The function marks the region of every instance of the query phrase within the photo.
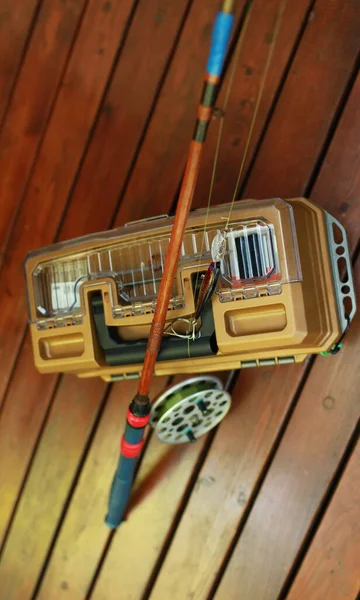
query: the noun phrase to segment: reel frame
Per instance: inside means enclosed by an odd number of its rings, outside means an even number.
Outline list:
[[[224,388],[220,379],[213,376],[196,376],[169,387],[161,394],[154,403],[151,410],[150,423],[160,441],[169,444],[179,444],[194,441],[212,429],[223,420],[231,407],[231,396]]]

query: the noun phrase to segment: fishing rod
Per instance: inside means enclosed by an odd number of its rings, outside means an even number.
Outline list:
[[[202,95],[198,110],[196,125],[189,151],[172,230],[159,291],[137,392],[129,406],[124,434],[121,440],[119,463],[113,479],[105,522],[112,529],[118,527],[123,520],[131,491],[137,459],[142,449],[144,441],[144,432],[150,418],[151,406],[149,395],[149,390],[164,331],[171,293],[180,255],[183,238],[198,176],[202,150],[215,104],[220,80],[233,26],[235,0],[224,0],[221,9],[217,15],[213,29],[211,44]]]
[[[144,432],[148,422],[162,442],[174,444],[192,442],[220,423],[230,409],[231,397],[219,379],[203,372],[300,362],[312,354],[336,354],[356,310],[349,249],[343,226],[325,211],[304,198],[237,201],[238,192],[278,34],[287,0],[280,0],[274,24],[273,34],[258,92],[232,199],[228,204],[211,207],[211,202],[225,114],[237,65],[253,6],[251,0],[246,5],[241,30],[232,59],[220,117],[207,208],[189,213],[198,173],[202,148],[213,111],[233,23],[233,1],[227,0],[216,18],[201,100],[182,185],[175,219],[159,218],[154,226],[150,222],[129,224],[119,230],[95,234],[30,252],[25,264],[31,333],[36,367],[42,372],[72,372],[81,377],[100,376],[107,382],[141,376],[137,393],[130,404],[120,448],[120,460],[113,480],[106,522],[113,530],[122,522],[131,492],[137,460],[144,444]],[[156,375],[187,373],[201,374],[169,387],[150,405],[149,390],[156,363]],[[341,275],[346,264],[348,279],[345,286]]]

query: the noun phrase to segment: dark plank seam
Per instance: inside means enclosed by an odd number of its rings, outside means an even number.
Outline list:
[[[245,21],[246,15],[248,11],[248,6],[246,1],[241,15],[240,16],[239,21],[235,29],[224,64],[221,81],[218,92],[218,98],[220,93],[233,57],[234,52],[235,52],[240,35],[242,29]],[[173,200],[169,213],[171,215],[175,214],[177,204],[181,186],[183,175],[182,175],[179,182],[178,187]],[[184,173],[185,169],[185,164],[182,172]],[[310,0],[313,2],[316,0]]]
[[[6,543],[11,530],[12,526],[16,513],[21,497],[29,476],[41,439],[44,430],[48,421],[52,406],[54,402],[61,380],[61,378],[59,378],[56,383],[52,394],[51,399],[45,412],[43,420],[40,427],[39,433],[28,463],[23,480],[20,487],[19,492],[14,505],[4,536],[2,544],[0,547],[0,560],[1,562],[1,557],[6,547]]]
[[[105,543],[92,578],[88,587],[87,594],[86,592],[85,600],[89,600],[90,599],[96,584],[102,568],[113,541],[116,531],[117,530],[111,530]],[[134,482],[136,481],[136,478],[140,468],[150,441],[154,434],[151,430],[145,441],[144,449],[141,454],[136,468]]]
[[[87,592],[84,600],[90,600],[105,561],[108,553],[111,547],[116,530],[112,530],[109,534],[100,557],[92,578],[89,584]],[[154,434],[154,433],[151,429],[149,433],[145,439],[144,448],[140,455],[135,471],[134,484],[140,469],[150,442]],[[174,377],[170,376],[168,381],[168,385],[172,384]]]
[[[350,438],[342,456],[339,461],[338,465],[321,502],[320,503],[317,512],[314,516],[313,520],[296,555],[292,566],[286,578],[277,600],[284,600],[289,592],[291,587],[314,537],[324,515],[331,501],[355,446],[360,434],[360,419],[359,419]],[[359,239],[352,262],[353,266],[360,258],[360,241]]]
[[[184,491],[181,501],[179,509],[172,522],[167,536],[149,579],[141,600],[148,600],[151,594],[156,581],[158,577],[164,561],[172,542],[183,515],[186,509],[192,493],[197,481],[199,473],[206,459],[215,437],[218,427],[214,428],[216,429],[211,430],[204,446],[195,464],[188,484]],[[228,378],[225,388],[231,394],[238,378],[239,371],[231,371]]]
[[[307,363],[299,384],[294,394],[274,442],[260,473],[258,479],[250,497],[248,503],[240,521],[235,534],[230,544],[216,575],[208,596],[208,600],[212,600],[215,595],[239,539],[254,505],[263,483],[281,442],[284,434],[290,421],[307,380],[308,375],[312,368],[315,359],[312,355]]]
[[[106,84],[104,93],[100,102],[98,111],[90,131],[88,139],[86,143],[84,152],[79,164],[70,193],[59,224],[54,242],[56,242],[64,220],[78,177],[87,149],[89,145],[100,113],[104,98],[109,86],[118,60],[126,40],[129,29],[139,0],[134,0],[133,7],[125,27],[123,38],[121,41],[107,84]],[[0,415],[6,401],[7,395],[13,379],[21,353],[27,333],[27,327],[25,327],[23,334],[9,378],[3,398],[3,403],[0,399]],[[57,92],[47,120],[38,150],[35,157],[34,164],[29,175],[28,181],[31,179],[41,146],[44,135],[51,117],[56,100],[58,92]],[[71,55],[73,47],[77,37],[79,28],[84,16],[86,7],[82,13],[74,40],[67,60],[63,72],[64,73]],[[14,219],[14,223],[21,208],[22,202],[21,201]],[[27,189],[26,184],[22,197],[25,197]],[[60,83],[58,89],[61,87],[62,75],[60,79]],[[10,236],[11,230],[9,230],[9,238]]]
[[[167,62],[156,93],[147,118],[138,144],[134,154],[134,158],[130,166],[120,197],[119,201],[115,208],[113,215],[109,224],[109,229],[113,226],[119,206],[124,195],[134,167],[136,162],[137,156],[145,136],[163,86],[167,73],[176,50],[177,43],[182,31],[193,0],[189,0],[189,3],[185,11],[184,16],[179,29],[179,34],[176,36],[173,49]],[[54,240],[56,242],[62,228],[81,169],[83,163],[99,116],[105,95],[104,94],[86,145],[86,148],[81,159],[63,212]],[[12,383],[24,343],[27,332],[27,328],[25,328],[8,381],[2,403],[0,398],[0,415],[5,404],[9,389]],[[114,64],[106,89],[108,89],[114,70],[115,66]],[[115,63],[120,59],[120,51],[118,51]],[[124,37],[124,43],[127,36],[128,28],[128,23]],[[20,205],[13,223],[15,223],[16,218],[21,207]],[[29,181],[32,176],[33,168],[29,176]],[[24,197],[27,189],[27,185],[22,196]],[[133,16],[132,12],[130,16],[132,21]],[[122,50],[124,44],[120,45]],[[35,160],[37,160],[37,152]],[[47,122],[49,122],[50,116]],[[53,105],[51,111],[53,110]]]
[[[45,122],[42,133],[39,137],[38,145],[33,158],[32,165],[29,170],[28,176],[24,187],[17,205],[14,211],[13,219],[8,230],[3,249],[4,256],[6,256],[8,244],[13,229],[18,217],[27,193],[29,182],[30,182],[36,167],[42,146],[43,141],[56,104],[58,95],[62,85],[63,78],[71,58],[74,46],[75,46],[84,16],[88,6],[89,0],[86,0],[76,26],[73,39],[69,49],[67,57],[65,61],[56,91],[54,95],[53,101],[50,106],[48,116]],[[14,368],[13,367],[9,380],[13,377]],[[17,361],[17,357],[16,357],[14,365]],[[17,355],[18,357],[19,352],[18,350]]]
[[[319,526],[333,497],[340,482],[344,471],[350,459],[359,438],[360,432],[360,419],[359,419],[350,438],[333,476],[316,513],[313,518],[312,522],[295,558],[294,562],[286,578],[277,600],[285,600],[306,555]]]
[[[114,59],[113,64],[110,70],[109,76],[104,88],[98,108],[91,127],[88,134],[88,137],[84,145],[84,149],[77,168],[62,214],[59,222],[54,240],[56,243],[68,211],[69,206],[77,183],[81,172],[82,167],[94,134],[98,121],[103,109],[104,101],[111,85],[116,68],[124,47],[126,43],[133,20],[140,0],[134,0],[127,22],[124,28],[124,32]]]
[[[138,156],[156,108],[161,92],[177,50],[177,47],[194,0],[189,0],[177,34],[174,39],[174,42],[163,72],[153,99],[150,109],[137,145],[123,185],[111,219],[110,228],[113,227],[115,221],[122,201],[125,195],[131,178],[137,162]]]
[[[216,431],[214,431],[205,447],[200,458],[195,466],[195,472],[189,485],[185,493],[185,503],[180,509],[173,522],[168,538],[165,542],[143,596],[141,600],[146,600],[149,598],[161,569],[162,565],[182,517],[191,494],[193,485],[211,447]],[[256,156],[282,90],[305,31],[309,16],[316,0],[311,0],[306,14],[289,57],[267,117],[265,124],[254,153],[254,160]],[[305,384],[308,372],[311,368],[314,359],[312,357],[308,362],[299,386],[296,392],[281,428],[277,439],[274,444],[259,480],[259,484],[256,487],[253,493],[254,501],[274,455],[284,432],[294,410],[298,399]],[[226,567],[220,568],[219,573],[214,582],[209,598],[212,598],[212,590],[216,591]],[[244,518],[246,520],[248,512],[250,512],[253,502],[250,498],[249,506],[249,510],[245,512]],[[177,198],[174,199],[173,209],[175,209]],[[231,553],[226,561],[227,555],[225,557],[226,564],[230,559]],[[249,170],[254,165],[252,160]],[[232,50],[235,46],[237,42],[234,42]],[[191,490],[188,489],[192,483]],[[238,28],[238,34],[241,28]]]
[[[263,127],[256,144],[248,166],[244,175],[243,180],[239,188],[238,199],[242,198],[245,189],[246,189],[248,181],[254,165],[256,162],[261,146],[266,134],[278,102],[287,79],[289,73],[307,27],[310,16],[314,8],[316,0],[311,0],[293,47],[288,60],[279,84],[275,94]]]
[[[69,491],[61,514],[36,584],[32,598],[34,600],[39,591],[49,563],[59,534],[78,482],[82,468],[85,462],[98,426],[112,387],[110,384],[106,391],[84,450],[72,484]],[[56,234],[55,241],[59,236],[71,199],[74,190],[95,128],[118,61],[127,38],[139,1],[135,0],[125,28],[123,38],[120,45],[107,83],[104,90],[97,114],[95,118],[81,159]],[[177,48],[177,45],[189,13],[193,0],[189,0],[177,34],[174,41],[170,55],[163,72],[138,144],[134,154],[134,158],[128,172],[121,196],[120,202],[124,194],[134,166],[136,161],[137,155],[145,136],[169,69]],[[113,538],[114,532],[110,532],[93,578],[91,582],[87,596],[91,594]],[[137,466],[136,472],[138,472],[151,436],[148,436],[144,450]],[[31,468],[30,464],[16,503],[16,508]],[[118,202],[109,226],[111,227],[116,217],[119,206]],[[37,450],[44,426],[42,426],[36,445]],[[16,365],[25,337],[26,331],[17,356]],[[56,391],[63,376],[59,375]],[[9,382],[8,388],[11,382],[15,368],[14,366]],[[35,454],[31,458],[32,465]],[[15,508],[11,523],[15,514]],[[10,529],[10,525],[7,534],[8,536]]]
[[[336,108],[321,150],[320,150],[318,158],[314,168],[309,178],[308,184],[305,189],[305,196],[309,196],[314,186],[321,169],[323,163],[342,115],[358,75],[360,66],[360,51],[356,58],[356,59],[348,80],[344,88],[343,93]]]
[[[41,585],[55,545],[68,509],[75,491],[90,448],[97,431],[97,428],[100,422],[108,400],[112,386],[110,384],[106,389],[98,408],[84,447],[72,482],[70,486],[66,499],[57,524],[54,531],[43,565],[41,569],[32,595],[30,600],[35,600]],[[38,439],[40,439],[43,429],[42,430]],[[37,442],[36,449],[38,444]]]
[[[239,525],[227,552],[224,557],[222,564],[216,576],[207,600],[213,599],[224,575],[243,530],[246,524],[271,465],[277,451],[280,445],[288,424],[299,400],[304,387],[310,374],[317,357],[313,354],[309,359],[300,383],[296,391],[284,421],[266,461],[260,476],[251,496],[249,503],[240,521]],[[342,470],[340,468],[344,460],[342,457],[330,483],[324,499],[320,504],[318,509],[322,515],[324,501],[327,505],[330,499],[329,495],[333,485],[334,478],[341,477]],[[315,532],[311,528],[311,535],[308,533],[299,552],[301,553],[300,559],[302,560],[311,541]],[[360,239],[353,254],[352,265],[359,259]],[[288,593],[292,580],[289,579],[293,571],[294,564],[287,578],[284,585]],[[352,85],[347,87],[347,99],[351,93]],[[320,171],[319,158],[314,168],[318,168],[318,172]],[[337,115],[336,124],[337,126],[342,115]],[[325,155],[322,149],[320,153],[323,162]],[[311,195],[311,188],[308,186],[307,194]],[[293,562],[297,565],[298,555]],[[346,105],[346,100],[342,105],[343,110]],[[278,600],[283,600],[284,596],[279,596]],[[316,178],[311,178],[314,184]],[[332,135],[336,132],[334,128]],[[306,550],[304,547],[306,543]]]

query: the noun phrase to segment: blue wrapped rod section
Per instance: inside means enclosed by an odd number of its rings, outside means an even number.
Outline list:
[[[216,18],[213,30],[210,52],[207,67],[207,74],[218,77],[221,75],[224,62],[230,38],[232,27],[234,20],[234,15],[229,13],[219,12]]]
[[[121,454],[117,470],[114,477],[111,488],[108,506],[108,513],[105,520],[106,525],[113,529],[119,526],[124,519],[124,515],[127,507],[132,488],[134,478],[134,474],[137,462],[137,456],[133,458],[127,457]],[[145,428],[133,428],[127,421],[124,436],[125,441],[131,444],[138,444],[143,438]]]

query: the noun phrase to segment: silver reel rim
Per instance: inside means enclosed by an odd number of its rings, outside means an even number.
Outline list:
[[[157,399],[152,408],[150,420],[150,424],[154,429],[159,440],[168,444],[179,444],[194,441],[189,438],[189,429],[196,439],[204,435],[224,419],[231,406],[231,395],[224,390],[221,380],[213,376],[196,376],[174,385],[163,392]],[[185,396],[158,418],[159,410],[172,395],[191,385],[195,385],[202,382],[209,384],[209,388]],[[204,410],[204,402],[206,407],[206,412],[200,411],[200,405]]]

